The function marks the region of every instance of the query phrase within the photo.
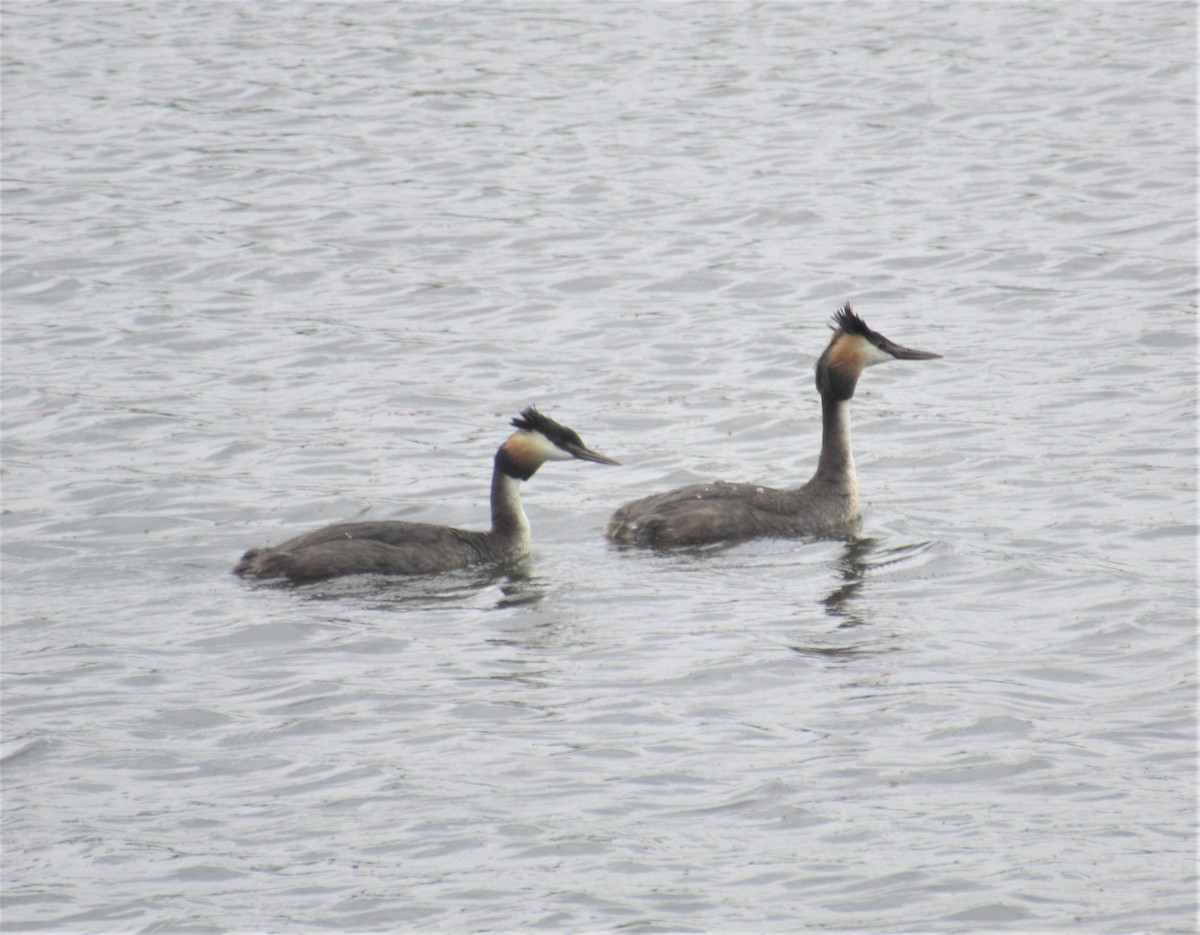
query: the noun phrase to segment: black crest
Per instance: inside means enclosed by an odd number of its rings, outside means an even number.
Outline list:
[[[536,407],[532,405],[522,410],[519,417],[513,419],[511,423],[516,428],[528,431],[535,431],[540,433],[557,446],[561,448],[568,446],[584,447],[580,436],[573,430],[540,413]]]
[[[857,335],[867,338],[871,338],[873,333],[863,320],[853,311],[849,303],[845,303],[834,315],[832,327],[848,334]]]

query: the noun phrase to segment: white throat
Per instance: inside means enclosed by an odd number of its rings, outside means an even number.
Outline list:
[[[528,551],[531,543],[531,533],[529,523],[521,503],[520,494],[520,480],[498,471],[494,480],[492,509],[493,515],[493,530],[497,532],[502,525],[506,532],[514,537],[517,549],[523,554]]]

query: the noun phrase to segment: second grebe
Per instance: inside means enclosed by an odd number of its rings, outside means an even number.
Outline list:
[[[299,584],[353,574],[425,574],[443,572],[481,564],[506,562],[527,555],[530,545],[530,528],[519,498],[519,483],[530,478],[547,461],[576,459],[615,466],[619,463],[586,447],[577,432],[550,419],[531,405],[510,423],[518,429],[496,450],[491,491],[492,522],[490,531],[471,531],[429,524],[394,521],[357,522],[333,525],[308,533],[274,547],[248,550],[232,571],[238,575],[265,578],[286,578]]]
[[[868,327],[846,303],[834,316],[834,334],[816,365],[816,384],[822,400],[823,424],[822,447],[816,472],[804,486],[792,489],[774,489],[752,484],[713,483],[692,485],[634,501],[616,510],[604,530],[613,541],[655,547],[691,546],[756,538],[835,534],[848,531],[859,516],[858,488],[851,448],[848,409],[858,378],[866,367],[894,359],[919,360],[940,358],[940,354],[901,347]]]

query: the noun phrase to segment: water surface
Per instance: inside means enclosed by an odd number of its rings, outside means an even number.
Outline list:
[[[1195,930],[1195,9],[1190,3],[920,4],[201,5],[158,3],[7,5],[4,50],[4,928],[13,931],[1182,931]],[[846,300],[878,331],[946,358],[872,368],[852,404],[864,526],[851,541],[770,541],[669,556],[612,548],[598,531],[620,502],[694,480],[800,484],[815,467],[820,417],[811,371],[832,312]],[[535,552],[519,569],[415,581],[350,580],[298,589],[248,586],[227,573],[240,552],[331,521],[383,517],[484,526],[490,461],[512,415],[532,401],[624,465],[549,464],[524,488]]]

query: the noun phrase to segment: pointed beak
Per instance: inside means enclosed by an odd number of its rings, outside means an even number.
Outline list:
[[[918,360],[941,359],[942,355],[932,352],[907,348],[904,347],[887,340],[885,350],[895,358],[902,360]]]
[[[566,448],[569,453],[577,459],[596,463],[612,465],[619,465],[619,462],[591,450],[584,446],[575,446],[573,445]]]

